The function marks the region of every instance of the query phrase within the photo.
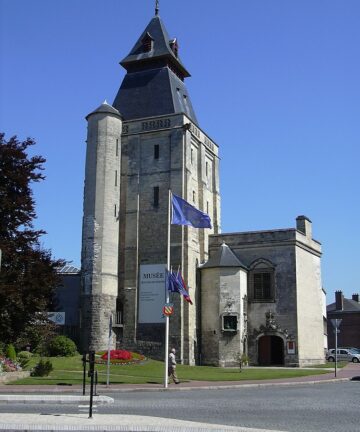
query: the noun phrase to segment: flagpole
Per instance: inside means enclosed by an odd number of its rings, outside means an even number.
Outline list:
[[[164,383],[164,388],[168,388],[168,362],[169,340],[169,317],[170,316],[166,315],[165,320],[165,360]],[[169,189],[168,204],[168,216],[167,251],[167,271],[170,271],[170,247],[171,225],[171,189]],[[166,304],[170,303],[169,302],[169,291],[167,287],[167,282],[165,285]]]

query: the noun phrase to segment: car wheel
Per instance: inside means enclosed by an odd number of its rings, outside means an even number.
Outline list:
[[[359,363],[359,359],[356,357],[355,356],[352,360],[353,363]]]
[[[330,362],[334,362],[335,361],[334,357],[328,357],[328,361]]]

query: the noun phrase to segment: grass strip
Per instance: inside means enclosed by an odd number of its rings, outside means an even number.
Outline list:
[[[181,381],[208,381],[212,382],[221,381],[232,381],[255,380],[277,379],[298,377],[328,373],[327,370],[306,369],[292,368],[294,369],[276,368],[246,368],[241,371],[236,368],[221,368],[205,366],[196,366],[178,365],[177,372]],[[10,385],[22,384],[31,385],[81,385],[83,377],[81,356],[73,357],[55,357],[49,358],[54,367],[53,372],[47,377],[28,377],[8,384]],[[159,361],[151,360],[147,360],[140,364],[124,365],[111,365],[110,370],[110,382],[113,384],[146,384],[153,383],[160,384],[163,382],[164,368],[164,363]],[[106,384],[106,373],[107,369],[106,365],[95,365],[98,372],[98,384]],[[33,367],[39,360],[39,358],[33,357],[28,367]],[[90,380],[87,376],[87,384]]]

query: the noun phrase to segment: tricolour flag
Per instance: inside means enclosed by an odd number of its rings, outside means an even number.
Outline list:
[[[177,225],[186,225],[191,226],[195,228],[212,228],[211,224],[211,220],[209,215],[199,210],[193,206],[183,199],[175,195],[172,195],[172,214],[171,223]]]
[[[177,292],[181,294],[188,303],[193,304],[190,297],[184,281],[180,272],[174,273],[176,272],[171,271],[167,271],[166,274],[166,283],[168,291],[173,292]]]

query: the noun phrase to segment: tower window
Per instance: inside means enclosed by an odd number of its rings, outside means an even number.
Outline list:
[[[142,44],[143,52],[148,52],[152,50],[153,46],[153,42],[154,40],[149,33],[146,33],[146,34],[142,40]]]
[[[119,141],[120,140],[116,139],[116,156],[118,156],[119,146]]]
[[[178,57],[178,46],[176,38],[174,39],[169,41],[169,44],[171,49],[176,57]]]
[[[209,214],[209,203],[207,200],[206,205],[206,213]]]
[[[194,190],[193,192],[193,202],[195,203],[196,198],[196,194]]]
[[[158,207],[159,205],[159,187],[157,186],[156,185],[153,189],[153,203],[154,207]]]
[[[193,164],[193,148],[191,148],[190,159],[191,164]]]
[[[205,165],[206,177],[208,176],[208,163],[207,161]]]
[[[115,203],[114,208],[114,216],[116,219],[117,215],[117,207]]]
[[[155,145],[154,146],[154,159],[159,159],[159,145],[157,144]]]
[[[118,178],[117,173],[117,169],[115,172],[115,186],[117,186],[117,176]]]

